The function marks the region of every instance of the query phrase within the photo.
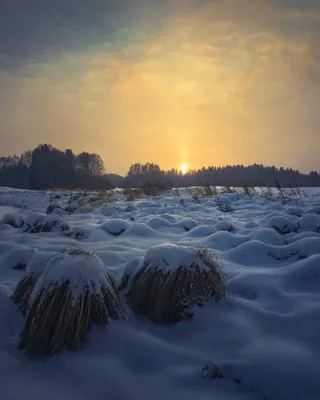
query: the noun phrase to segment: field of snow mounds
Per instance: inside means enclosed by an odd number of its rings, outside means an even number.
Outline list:
[[[143,197],[130,202],[120,190],[107,194],[64,192],[58,193],[4,190],[0,190],[0,400],[58,400],[131,400],[207,400],[220,399],[315,400],[320,398],[320,189],[307,190],[303,196],[281,199],[230,193],[210,197],[194,196],[187,191],[168,191],[157,197]],[[104,328],[92,326],[86,345],[75,353],[66,351],[45,360],[29,359],[17,346],[24,317],[10,297],[23,276],[71,244],[75,244],[99,257],[118,280],[135,270],[150,248],[159,244],[194,245],[212,249],[226,277],[227,298],[194,308],[192,320],[164,326],[156,324],[129,310],[127,319],[112,322]],[[210,360],[218,366],[220,378],[208,379],[216,368],[211,365],[201,373]],[[169,260],[176,256],[171,252],[165,258]]]

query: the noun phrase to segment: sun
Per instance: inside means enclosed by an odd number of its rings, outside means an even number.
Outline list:
[[[187,164],[186,163],[182,163],[184,164],[181,164],[180,169],[182,173],[182,174],[186,174],[188,172],[188,168],[189,169]]]

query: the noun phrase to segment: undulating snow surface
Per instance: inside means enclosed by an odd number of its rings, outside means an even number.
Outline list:
[[[129,203],[118,190],[114,195],[114,203],[106,204],[96,192],[84,197],[74,193],[49,193],[0,189],[0,266],[0,400],[7,400],[125,400],[266,399],[315,400],[320,398],[320,188],[307,190],[308,196],[294,196],[290,199],[263,198],[234,193],[211,197],[192,197],[188,191],[169,191],[158,197],[145,197]],[[23,317],[10,297],[18,281],[29,271],[35,271],[41,264],[70,244],[75,244],[95,254],[111,269],[116,279],[137,269],[149,248],[160,245],[147,254],[165,259],[175,266],[188,256],[188,249],[177,255],[169,244],[184,246],[199,245],[213,250],[227,277],[228,298],[194,310],[193,320],[169,326],[160,326],[130,312],[127,320],[113,322],[104,329],[93,327],[84,348],[74,353],[65,352],[44,361],[27,359],[17,346]],[[201,370],[210,360],[218,366],[224,379],[201,379]]]

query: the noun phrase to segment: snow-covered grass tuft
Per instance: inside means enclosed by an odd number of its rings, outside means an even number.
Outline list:
[[[2,224],[6,224],[11,226],[14,228],[20,228],[25,224],[25,220],[23,216],[21,214],[15,213],[9,213],[4,215],[1,221]]]
[[[188,319],[192,316],[191,309],[194,305],[202,305],[214,298],[218,300],[225,296],[225,284],[222,272],[212,251],[200,248],[188,246],[178,246],[170,244],[153,246],[146,253],[142,265],[130,282],[128,292],[128,301],[133,310],[146,316],[151,320],[159,324],[173,323]]]
[[[109,318],[116,319],[122,318],[125,314],[124,308],[118,293],[117,285],[106,267],[97,256],[76,246],[70,246],[55,255],[38,268],[37,272],[31,272],[20,281],[13,295],[13,300],[20,305],[21,310],[25,313],[25,320],[20,336],[20,348],[39,355],[49,356],[61,350],[65,347],[72,349],[78,348],[85,338],[91,324],[103,325],[107,324]]]

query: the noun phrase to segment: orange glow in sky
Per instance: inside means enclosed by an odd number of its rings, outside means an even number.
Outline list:
[[[159,23],[156,11],[141,17],[139,25],[126,28],[121,25],[110,42],[107,36],[100,42],[70,50],[63,49],[49,60],[35,60],[26,65],[24,73],[14,74],[0,68],[0,84],[2,91],[0,110],[1,132],[1,155],[19,153],[40,143],[48,143],[61,148],[70,148],[77,152],[84,150],[101,154],[108,172],[125,174],[132,163],[156,162],[165,170],[180,164],[181,172],[186,173],[189,164],[194,168],[211,165],[264,163],[269,165],[290,166],[303,170],[320,169],[318,153],[320,124],[318,109],[320,102],[320,61],[316,56],[319,43],[312,27],[317,15],[279,7],[270,1],[230,0],[206,2],[189,0],[186,4],[198,5],[181,10],[182,2],[166,2],[171,8]]]

